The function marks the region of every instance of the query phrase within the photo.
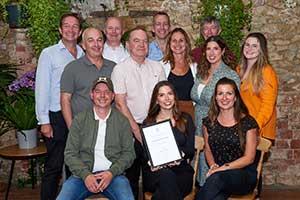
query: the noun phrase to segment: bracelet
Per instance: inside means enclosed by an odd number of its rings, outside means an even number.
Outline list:
[[[216,168],[220,167],[219,166],[218,164],[214,163],[214,164],[210,166],[210,170]]]

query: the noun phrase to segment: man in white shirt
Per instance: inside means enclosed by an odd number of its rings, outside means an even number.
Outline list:
[[[116,106],[129,120],[133,134],[135,138],[135,146],[136,158],[132,166],[126,171],[126,175],[129,180],[136,200],[138,198],[138,183],[142,158],[142,148],[141,144],[142,142],[139,124],[142,124],[147,115],[151,97],[154,86],[160,81],[166,79],[163,67],[160,63],[146,58],[148,51],[148,39],[146,31],[140,27],[130,30],[129,38],[126,44],[129,50],[130,56],[122,62],[116,65],[112,73],[111,77],[114,84]]]
[[[118,63],[126,59],[129,55],[126,49],[121,42],[121,38],[124,31],[123,30],[123,25],[121,19],[118,17],[109,17],[106,22],[104,31],[106,36],[106,41],[104,45],[103,56],[105,58],[113,61],[116,63]]]

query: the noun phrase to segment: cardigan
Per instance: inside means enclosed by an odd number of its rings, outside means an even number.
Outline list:
[[[260,91],[256,94],[251,83],[244,81],[241,84],[240,93],[241,91],[241,96],[249,111],[249,114],[254,117],[258,124],[260,129],[260,136],[270,139],[274,140],[276,133],[276,104],[278,92],[278,81],[277,76],[275,71],[271,65],[267,65],[263,67],[262,76],[264,84]],[[239,72],[239,67],[238,70]]]

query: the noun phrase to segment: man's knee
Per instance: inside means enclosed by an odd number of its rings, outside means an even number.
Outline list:
[[[88,190],[86,189],[82,179],[77,177],[71,176],[64,182],[64,183],[60,192],[57,198],[57,200],[71,199],[75,199],[79,196],[84,195],[83,193],[88,193]]]
[[[113,179],[111,184],[114,184],[112,185],[118,187],[122,187],[126,186],[126,187],[130,185],[128,180],[125,176],[121,175],[117,176],[116,175]]]
[[[119,176],[114,177],[110,185],[109,186],[107,193],[108,191],[108,193],[112,192],[116,198],[116,199],[120,200],[119,199],[123,200],[124,199],[129,200],[127,199],[133,200],[134,198],[130,185],[128,180],[125,176],[121,175]]]

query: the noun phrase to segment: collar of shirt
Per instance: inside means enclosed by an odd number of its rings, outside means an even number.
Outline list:
[[[156,48],[160,50],[161,50],[157,41],[155,40],[153,40],[153,43]]]
[[[145,58],[142,64],[141,64],[137,62],[131,57],[130,56],[132,63],[133,64],[138,68],[140,68],[146,65],[147,65],[148,61],[147,58]]]
[[[94,65],[87,57],[87,55],[84,55],[86,56],[82,56],[84,57],[82,58],[84,63],[87,65],[91,66],[95,66]]]
[[[95,108],[93,108],[94,116],[95,120],[98,120],[100,122],[98,123],[105,122],[106,122],[109,117],[111,113],[111,107],[107,115],[104,119],[101,119],[97,114],[95,110]]]
[[[77,44],[76,43],[77,55],[76,59],[77,57],[77,59],[81,57],[85,54],[81,47]],[[60,50],[68,50],[65,46],[63,42],[62,41],[61,39],[58,43],[58,46]]]
[[[123,49],[124,48],[121,42],[120,45],[116,47],[112,47],[107,44],[107,42],[104,43],[104,48],[108,48],[113,50],[117,49],[121,49],[119,48]]]

